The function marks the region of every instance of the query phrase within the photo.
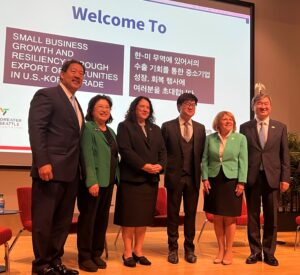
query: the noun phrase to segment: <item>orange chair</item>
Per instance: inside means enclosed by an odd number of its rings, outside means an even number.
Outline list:
[[[4,244],[5,250],[5,267],[1,266],[0,268],[0,272],[7,272],[8,275],[10,273],[10,269],[9,252],[9,247],[8,242],[11,238],[12,237],[12,233],[11,229],[4,227],[0,227],[0,245]]]
[[[150,227],[167,227],[167,193],[165,187],[159,187],[158,190],[157,199],[155,209],[155,214],[153,223]],[[184,214],[180,214],[179,217],[179,225],[183,225],[184,223]],[[115,246],[117,243],[117,241],[121,231],[121,226],[117,234],[114,244]]]
[[[19,187],[21,188],[17,188],[17,195],[20,214],[20,217],[23,228],[19,231],[12,244],[10,248],[10,250],[11,250],[20,236],[23,232],[25,230],[32,232],[32,224],[31,209],[31,205],[32,187]],[[70,229],[70,233],[76,233],[77,231],[77,218],[73,216],[72,223]]]
[[[247,210],[246,202],[244,198],[243,197],[242,204],[242,211],[241,216],[237,217],[236,220],[236,224],[239,226],[247,226],[248,221]],[[197,241],[198,242],[199,242],[206,224],[209,222],[213,223],[214,215],[209,213],[207,213],[205,212],[206,217],[201,228]],[[260,223],[262,227],[264,222],[263,214],[261,214],[260,217]]]
[[[20,214],[21,222],[23,226],[23,227],[18,233],[9,249],[10,252],[12,248],[13,248],[17,241],[20,236],[23,232],[25,230],[32,232],[32,224],[31,209],[31,205],[32,187],[19,187],[21,188],[17,188],[17,195]],[[74,216],[70,227],[69,234],[73,234],[77,233],[77,217]],[[105,243],[105,247],[106,259],[108,256],[107,243],[106,245]]]
[[[202,235],[204,229],[207,223],[208,222],[209,222],[213,223],[214,217],[214,215],[210,213],[204,212],[205,214],[205,219],[200,230],[200,231],[197,241],[198,243]]]
[[[294,250],[296,250],[297,243],[298,239],[298,233],[300,230],[300,216],[298,216],[295,218],[296,226],[297,224],[296,233],[295,242],[294,246]]]
[[[165,187],[159,187],[158,192],[155,210],[155,214],[153,224],[151,227],[167,227],[167,192]],[[179,216],[179,225],[183,225],[184,223],[184,214],[180,213]]]

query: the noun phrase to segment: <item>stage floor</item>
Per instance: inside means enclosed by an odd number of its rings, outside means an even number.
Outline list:
[[[247,242],[246,231],[246,227],[240,227],[237,231],[234,246],[234,260],[232,265],[226,266],[219,264],[213,264],[213,260],[217,252],[217,246],[214,231],[209,228],[203,232],[202,238],[196,246],[196,253],[198,257],[198,261],[194,264],[186,263],[183,257],[183,233],[181,228],[180,233],[180,238],[179,263],[176,265],[169,264],[166,259],[168,254],[166,231],[162,228],[158,231],[149,229],[146,235],[144,246],[144,253],[152,262],[152,266],[143,266],[139,265],[135,268],[130,268],[123,266],[122,259],[123,247],[121,237],[118,241],[117,246],[114,246],[114,241],[116,236],[115,232],[107,234],[107,239],[109,252],[109,256],[107,260],[107,269],[101,270],[94,274],[127,275],[149,275],[151,274],[164,275],[168,274],[173,275],[231,275],[235,274],[239,275],[254,275],[259,274],[264,275],[268,274],[293,275],[299,274],[300,266],[300,246],[294,251],[295,232],[278,232],[278,240],[285,241],[285,244],[277,246],[276,256],[281,264],[277,267],[272,267],[260,262],[253,265],[246,265],[245,260],[249,254],[249,248]],[[26,235],[20,237],[10,255],[11,271],[11,275],[27,275],[31,274],[31,263],[33,256],[31,241],[31,236]],[[69,267],[78,269],[77,258],[76,239],[76,235],[69,235],[65,247],[65,254],[62,262]],[[3,264],[4,246],[0,247],[0,264]],[[91,273],[80,271],[80,274],[89,274]]]

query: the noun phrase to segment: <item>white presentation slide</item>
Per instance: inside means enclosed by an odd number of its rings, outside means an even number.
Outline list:
[[[76,59],[82,61],[87,69],[83,85],[76,95],[85,113],[90,99],[97,94],[104,94],[110,96],[113,102],[112,115],[114,119],[111,127],[116,131],[118,123],[122,121],[131,101],[139,95],[150,97],[153,105],[156,122],[160,127],[163,122],[177,117],[176,99],[183,93],[192,93],[199,99],[194,120],[206,125],[207,133],[212,133],[212,121],[219,111],[227,110],[235,115],[238,125],[250,119],[251,55],[251,19],[250,9],[222,3],[219,8],[211,5],[216,5],[216,1],[204,1],[200,6],[176,1],[160,0],[88,0],[43,0],[11,1],[0,1],[0,165],[31,166],[31,154],[28,133],[28,113],[31,99],[36,91],[42,88],[58,85],[60,69],[66,59]]]

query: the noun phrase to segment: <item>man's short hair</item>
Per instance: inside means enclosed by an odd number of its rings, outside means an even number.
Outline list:
[[[180,108],[183,103],[187,101],[194,101],[196,105],[198,101],[198,100],[196,96],[190,93],[184,93],[180,95],[177,100],[177,108],[180,113]]]
[[[255,104],[259,101],[264,98],[268,98],[271,104],[272,102],[270,95],[266,94],[268,93],[262,93],[262,92],[257,94],[252,98],[251,103],[251,107],[253,111],[253,109]]]
[[[78,64],[82,66],[84,74],[85,74],[86,70],[84,64],[81,62],[77,60],[73,59],[69,60],[66,60],[63,64],[61,68],[62,73],[63,72],[67,72],[68,69],[71,64]]]

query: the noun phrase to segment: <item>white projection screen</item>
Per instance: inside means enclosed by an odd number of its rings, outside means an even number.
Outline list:
[[[186,92],[195,94],[199,101],[194,119],[204,124],[208,134],[212,132],[212,120],[218,112],[224,110],[230,111],[235,115],[238,126],[250,118],[250,99],[253,88],[253,70],[254,4],[241,1],[216,1],[210,0],[200,1],[140,0],[25,0],[0,1],[0,166],[27,167],[31,165],[31,155],[27,124],[30,102],[34,94],[38,89],[57,85],[61,64],[67,59],[76,59],[82,61],[87,69],[84,84],[76,96],[85,112],[90,98],[98,94],[108,94],[113,100],[112,116],[114,120],[110,127],[116,130],[118,123],[122,121],[131,101],[139,95],[148,96],[153,104],[156,122],[160,126],[163,122],[177,117],[176,101],[179,95]]]

